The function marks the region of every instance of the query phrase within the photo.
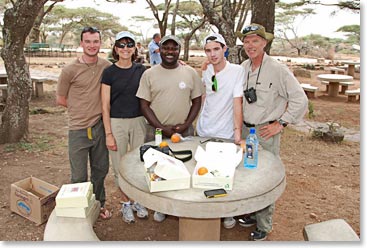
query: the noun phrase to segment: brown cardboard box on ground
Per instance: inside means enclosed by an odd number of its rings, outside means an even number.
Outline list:
[[[55,206],[55,198],[59,190],[59,188],[46,182],[32,176],[11,184],[10,206],[10,210],[38,224],[42,224],[48,220],[48,218]]]

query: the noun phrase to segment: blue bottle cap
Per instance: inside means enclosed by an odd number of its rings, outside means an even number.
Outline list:
[[[254,128],[250,128],[250,134],[255,134],[256,133],[256,129]]]

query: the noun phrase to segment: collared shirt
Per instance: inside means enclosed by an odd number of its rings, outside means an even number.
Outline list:
[[[148,47],[149,51],[150,64],[153,65],[155,65],[160,64],[162,60],[161,59],[160,53],[156,53],[155,50],[158,49],[159,49],[159,45],[153,40],[149,43]]]
[[[308,99],[298,81],[290,70],[284,65],[280,63],[266,54],[264,54],[262,65],[254,71],[251,71],[251,61],[249,60],[244,61],[241,65],[245,68],[245,81],[243,89],[245,90],[252,87],[256,89],[257,101],[253,103],[249,104],[245,98],[243,102],[244,121],[251,124],[262,124],[271,121],[277,120],[280,118],[289,123],[296,123],[302,119],[308,108]],[[259,69],[261,70],[258,78]]]

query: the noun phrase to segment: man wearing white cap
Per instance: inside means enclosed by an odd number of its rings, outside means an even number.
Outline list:
[[[239,65],[233,64],[227,61],[224,55],[227,48],[224,38],[219,34],[211,34],[204,38],[204,50],[207,56],[209,63],[206,70],[202,72],[202,79],[205,86],[205,98],[201,113],[200,113],[197,125],[197,131],[199,136],[206,137],[214,137],[233,140],[237,144],[241,141],[242,117],[242,104],[243,94],[242,89],[244,81],[244,69]]]
[[[244,75],[244,69],[239,65],[233,64],[227,61],[225,57],[225,53],[227,48],[226,43],[222,35],[213,33],[205,37],[204,42],[204,48],[208,61],[207,67],[202,73],[202,79],[205,86],[205,93],[203,106],[198,119],[196,128],[199,136],[204,137],[214,137],[232,140],[238,144],[241,140],[243,120],[242,115],[242,107]],[[224,218],[224,227],[228,229],[235,227],[236,221],[233,217]]]
[[[302,119],[307,110],[308,101],[306,96],[298,81],[287,67],[269,56],[265,53],[264,49],[269,41],[273,39],[273,35],[266,32],[264,26],[254,23],[245,27],[242,32],[236,32],[237,36],[242,40],[244,49],[249,58],[241,64],[245,69],[246,80],[244,86],[244,91],[243,112],[245,129],[244,130],[244,137],[248,134],[250,128],[254,127],[258,135],[260,145],[266,150],[272,152],[275,156],[279,156],[281,131],[286,127],[288,123],[295,123]],[[263,240],[267,238],[267,234],[272,230],[272,217],[275,205],[274,203],[254,213],[248,217],[238,220],[241,226],[249,227],[256,224],[257,227],[255,231],[251,232],[250,239],[255,240]]]

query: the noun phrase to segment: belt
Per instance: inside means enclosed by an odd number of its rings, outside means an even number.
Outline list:
[[[245,122],[243,122],[245,126],[249,128],[254,127],[259,125],[263,125],[261,124],[251,124],[244,121]],[[275,120],[271,121],[270,121],[265,124],[270,124],[271,124],[275,122]],[[266,123],[262,123],[264,124]]]

